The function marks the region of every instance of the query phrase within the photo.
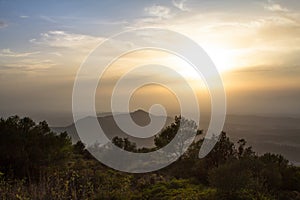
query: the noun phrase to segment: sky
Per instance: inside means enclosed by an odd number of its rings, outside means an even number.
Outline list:
[[[165,28],[183,34],[198,43],[208,54],[220,72],[224,85],[227,97],[227,110],[229,114],[257,115],[300,116],[300,65],[300,2],[296,0],[251,0],[247,1],[229,0],[198,0],[146,1],[137,0],[123,1],[68,1],[64,0],[56,1],[20,1],[0,0],[0,116],[5,117],[17,114],[21,116],[30,116],[38,120],[45,119],[52,125],[63,125],[71,122],[72,102],[72,91],[76,73],[81,64],[93,49],[100,43],[111,36],[126,30],[149,27]],[[209,112],[209,99],[207,89],[203,88],[200,78],[196,76],[187,64],[174,55],[169,55],[164,52],[143,51],[124,56],[111,66],[111,71],[106,73],[101,90],[97,90],[96,99],[97,112],[109,111],[109,92],[116,80],[124,69],[128,69],[133,65],[144,63],[161,64],[171,65],[190,81],[204,107],[204,112]],[[141,88],[132,98],[131,110],[142,108],[147,110],[152,104],[158,101],[167,107],[169,113],[176,113],[178,109],[175,97],[171,92],[154,85]],[[180,82],[163,71],[151,71],[151,66],[147,72],[132,75],[132,81],[139,79],[166,79],[180,87]],[[118,44],[116,48],[121,48],[123,44]],[[129,84],[123,86],[125,91]]]

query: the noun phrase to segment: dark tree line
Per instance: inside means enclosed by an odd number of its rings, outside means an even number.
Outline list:
[[[72,143],[66,132],[58,134],[51,131],[46,122],[36,123],[28,117],[22,118],[14,116],[6,119],[0,119],[0,199],[120,199],[124,200],[131,199],[157,200],[164,199],[231,199],[235,200],[242,199],[280,199],[284,200],[295,199],[300,199],[300,169],[290,164],[283,156],[269,153],[258,155],[248,146],[245,140],[241,139],[235,144],[227,137],[226,133],[222,132],[214,149],[203,159],[198,159],[198,153],[203,141],[201,137],[202,131],[197,132],[197,138],[181,158],[169,166],[156,172],[141,174],[131,174],[115,171],[101,164],[91,156],[82,142]],[[114,137],[112,142],[119,147],[127,151],[143,153],[156,150],[168,144],[174,138],[182,121],[194,124],[188,120],[176,117],[174,123],[164,129],[155,138],[153,148],[140,148],[126,138]]]
[[[41,171],[47,168],[54,168],[58,165],[61,166],[67,161],[71,154],[72,146],[70,139],[66,132],[59,134],[52,132],[45,121],[36,124],[34,121],[27,117],[21,119],[16,115],[5,120],[0,118],[0,171],[8,175],[12,175],[21,178],[26,177],[30,180],[33,178],[37,178]]]

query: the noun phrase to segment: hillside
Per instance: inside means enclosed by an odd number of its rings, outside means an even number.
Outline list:
[[[145,139],[134,137],[125,133],[125,132],[121,130],[114,120],[114,116],[108,113],[107,113],[103,116],[98,116],[98,120],[101,127],[109,139],[113,139],[112,138],[117,136],[123,138],[128,137],[129,140],[136,143],[138,147],[151,147],[155,144],[154,143],[153,141],[154,137],[145,138]],[[156,120],[162,121],[166,117],[160,116],[158,116],[150,114],[149,113],[142,110],[137,110],[135,111],[130,113],[130,115],[133,121],[137,124],[141,126],[145,126],[149,124],[150,123],[150,119],[149,115],[152,115],[153,119]],[[52,127],[51,129],[55,132],[62,132],[66,131],[71,137],[73,143],[75,143],[80,140],[80,139],[77,133],[76,128],[74,122],[70,125],[65,127]],[[80,120],[75,123],[82,124],[87,124],[87,127],[91,122],[91,117],[87,117]],[[115,117],[121,119],[125,119],[129,116],[123,113],[119,113],[121,114],[116,114]],[[173,119],[167,116],[166,121],[164,128],[165,127],[169,125],[173,122]]]

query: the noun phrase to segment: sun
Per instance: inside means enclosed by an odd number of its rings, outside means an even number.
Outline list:
[[[231,51],[224,48],[219,48],[211,46],[207,46],[202,48],[204,49],[204,50],[208,55],[214,64],[221,75],[226,72],[234,69],[236,65],[234,61],[234,56]],[[170,66],[184,77],[190,80],[197,80],[201,79],[201,77],[193,67],[192,65],[183,59],[175,55],[167,54],[169,55],[165,55],[164,59],[161,59],[161,64],[164,64]]]
[[[209,56],[221,74],[223,72],[229,71],[235,68],[236,65],[234,61],[234,57],[233,52],[229,49],[217,47],[210,45],[211,46],[207,46],[203,47],[203,48]]]

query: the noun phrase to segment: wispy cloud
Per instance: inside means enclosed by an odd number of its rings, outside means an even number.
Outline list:
[[[105,25],[122,25],[130,23],[125,19],[117,20],[105,19],[101,19],[90,17],[85,17],[67,16],[57,16],[55,17],[51,17],[52,20],[56,21],[60,21],[71,22],[75,21],[87,24]]]
[[[26,52],[18,53],[20,52],[15,52],[9,49],[2,49],[0,53],[0,56],[7,57],[26,57],[37,54],[41,53],[39,51],[33,52]]]
[[[247,66],[234,70],[233,73],[256,73],[260,74],[264,73],[263,75],[267,75],[265,73],[269,73],[270,76],[275,75],[273,74],[286,75],[287,73],[291,74],[295,74],[296,72],[297,76],[300,72],[300,70],[299,65],[295,64],[294,65],[290,64],[292,65],[263,65]]]
[[[95,19],[97,20],[93,19],[95,20],[91,19],[87,19],[89,20],[89,23],[93,24],[108,25],[122,25],[126,24],[124,25],[128,24],[128,21],[124,20],[115,20],[117,21],[109,20],[103,20]]]
[[[175,7],[182,11],[190,11],[190,10],[186,5],[186,1],[188,0],[173,0],[172,2]]]
[[[267,10],[275,12],[287,12],[290,10],[286,8],[279,4],[274,2],[275,1],[269,0],[267,4],[264,5],[264,8]]]
[[[170,20],[175,16],[171,9],[171,8],[165,6],[159,5],[151,5],[153,6],[145,7],[144,10],[145,15],[143,16],[137,17],[136,20],[135,18],[131,24],[128,24],[127,28],[132,28],[143,27],[152,26],[161,27],[162,24]]]
[[[152,17],[156,17],[160,19],[167,19],[171,17],[171,12],[170,8],[164,6],[158,5],[154,5],[150,7],[147,7],[144,9],[146,13]]]
[[[29,16],[25,15],[20,15],[19,17],[23,19],[29,18]]]
[[[5,63],[7,64],[1,63],[0,66],[0,71],[8,73],[15,73],[32,72],[43,71],[48,69],[56,65],[52,60],[46,59],[22,59],[17,62]]]
[[[42,15],[40,17],[41,19],[46,21],[49,22],[53,23],[57,23],[57,21],[51,17]]]
[[[41,58],[50,58],[56,61],[56,64],[60,66],[65,66],[67,62],[69,66],[70,65],[75,65],[82,62],[87,55],[103,41],[107,38],[105,38],[100,36],[98,37],[90,35],[74,33],[60,30],[55,30],[41,33],[39,37],[28,40],[35,46],[35,48],[41,49]],[[116,45],[116,49],[120,47],[120,45]]]
[[[85,48],[89,48],[94,45],[98,44],[103,38],[91,36],[89,35],[80,34],[70,33],[64,31],[60,31],[56,30],[57,31],[49,31],[45,33],[41,33],[41,37],[37,39],[35,38],[30,40],[31,43],[46,45],[52,47],[77,48],[81,47]]]

